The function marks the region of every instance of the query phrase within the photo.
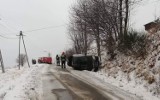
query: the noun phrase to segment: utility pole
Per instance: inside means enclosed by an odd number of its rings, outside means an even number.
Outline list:
[[[0,60],[2,69],[2,73],[5,73],[3,61],[1,50],[0,51]]]
[[[28,61],[28,56],[25,44],[23,36],[24,36],[22,33],[22,38],[25,51],[26,55],[27,62],[29,67],[30,67],[29,60]]]
[[[20,52],[20,48],[21,40],[22,32],[21,30],[19,35],[16,36],[19,36],[19,63],[18,67],[19,65],[19,71],[20,69],[20,59],[21,61]]]
[[[19,70],[20,68],[20,63],[21,59],[20,55],[20,51],[21,39],[22,38],[23,43],[26,55],[27,62],[29,67],[30,67],[30,66],[27,53],[26,46],[25,45],[23,36],[24,36],[21,30],[19,35],[16,36],[19,36]]]

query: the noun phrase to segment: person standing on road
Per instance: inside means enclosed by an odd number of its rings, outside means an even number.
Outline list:
[[[57,66],[60,66],[60,58],[57,54],[56,57]]]
[[[64,52],[63,52],[61,56],[61,65],[62,69],[65,68],[66,68],[66,64],[65,66],[66,60],[66,56]]]

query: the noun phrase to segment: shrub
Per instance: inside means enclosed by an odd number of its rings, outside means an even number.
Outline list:
[[[140,57],[144,58],[147,54],[147,49],[146,51],[147,47],[147,44],[148,46],[149,42],[145,34],[142,34],[138,32],[134,31],[131,31],[129,32],[125,35],[123,40],[118,44],[118,51],[120,51],[120,52],[125,54],[126,55],[132,55],[136,57]]]

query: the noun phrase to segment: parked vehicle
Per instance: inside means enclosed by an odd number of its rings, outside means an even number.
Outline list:
[[[34,59],[32,59],[32,64],[36,64],[36,60]]]
[[[50,57],[41,57],[38,59],[38,63],[43,63],[52,64],[52,58]]]
[[[95,72],[96,71],[97,71],[100,65],[99,57],[98,56],[88,55],[86,56],[82,54],[76,54],[72,56],[69,56],[68,59],[68,63],[67,61],[68,66],[70,66],[74,68],[74,69],[81,70],[87,70],[91,71],[93,68]]]

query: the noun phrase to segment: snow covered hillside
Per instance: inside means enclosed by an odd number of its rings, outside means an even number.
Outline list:
[[[131,56],[126,56],[118,52],[115,53],[117,54],[115,58],[115,59],[111,61],[107,59],[105,61],[105,65],[104,69],[103,69],[97,73],[98,77],[100,74],[100,78],[101,78],[112,84],[117,86],[125,90],[135,94],[142,97],[145,100],[160,100],[160,32],[157,32],[157,33],[149,35],[148,36],[148,37],[151,42],[151,43],[147,50],[149,52],[146,58],[145,59],[139,58],[135,58]]]
[[[32,68],[25,67],[21,67],[21,70],[18,70],[18,68],[14,68],[6,69],[6,73],[2,74],[1,72],[0,74],[0,100],[40,100],[41,96],[37,94],[41,94],[42,90],[41,85],[41,74],[39,74],[42,70],[42,65],[40,66],[34,65],[36,66],[32,66]]]

